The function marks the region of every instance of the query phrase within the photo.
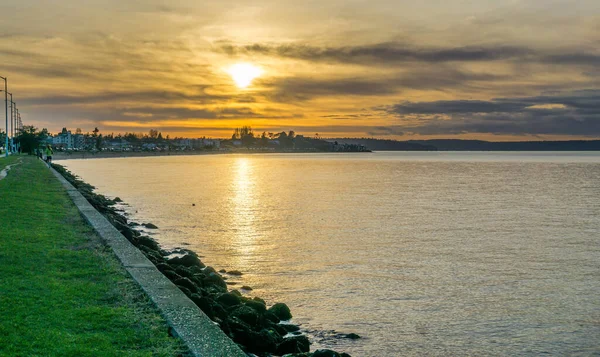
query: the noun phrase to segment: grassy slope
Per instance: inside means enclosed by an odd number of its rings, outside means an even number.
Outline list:
[[[43,164],[35,158],[22,156],[22,164],[13,167],[9,174],[0,184],[0,356],[177,356],[183,349],[179,341],[169,336],[166,324],[109,251],[99,243],[98,238],[84,221],[60,184]],[[0,171],[5,165],[16,162],[18,157],[0,158]]]

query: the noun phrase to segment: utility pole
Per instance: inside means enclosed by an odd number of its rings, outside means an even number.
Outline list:
[[[7,84],[7,77],[1,77],[0,75],[0,78],[4,80],[5,84],[4,93],[5,91],[5,111],[6,129],[5,148],[5,156],[8,157],[8,103]]]

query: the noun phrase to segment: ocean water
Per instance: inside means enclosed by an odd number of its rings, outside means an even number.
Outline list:
[[[354,332],[364,337],[358,340],[334,339],[309,331],[314,348],[327,347],[359,356],[478,356],[600,355],[600,153],[533,153],[383,152],[367,154],[285,154],[217,155],[77,160],[59,161],[105,195],[125,200],[131,220],[156,224],[160,229],[152,235],[166,248],[185,247],[199,253],[205,263],[218,269],[238,269],[245,274],[229,281],[254,288],[246,295],[263,297],[269,304],[285,301],[291,308],[295,321],[307,330]]]

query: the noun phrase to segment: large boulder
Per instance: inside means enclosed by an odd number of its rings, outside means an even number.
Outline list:
[[[178,287],[184,287],[190,291],[192,293],[197,293],[199,292],[199,288],[189,279],[185,277],[183,277],[173,281]]]
[[[289,354],[294,353],[308,352],[310,348],[310,343],[307,337],[303,335],[298,335],[300,336],[296,336],[285,338],[283,340],[277,347],[276,354],[281,355]]]
[[[240,297],[235,294],[231,293],[225,293],[221,295],[217,298],[217,302],[225,307],[227,307],[236,306],[241,304],[241,300]]]
[[[237,317],[239,319],[251,326],[255,326],[257,323],[259,319],[259,314],[253,309],[247,306],[242,305],[231,312],[231,316]]]
[[[267,310],[272,313],[276,316],[281,320],[288,320],[292,318],[292,315],[290,310],[288,306],[284,303],[276,303],[271,307]]]
[[[201,262],[196,253],[185,249],[185,254],[180,257],[177,256],[169,259],[167,264],[174,265],[181,265],[189,268],[195,266],[202,268],[206,266]]]
[[[258,301],[253,300],[249,300],[245,302],[245,305],[253,309],[259,313],[261,313],[261,314],[267,311],[266,306],[266,305]]]

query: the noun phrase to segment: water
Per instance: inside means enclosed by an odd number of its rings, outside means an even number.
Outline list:
[[[130,204],[129,213],[137,222],[152,222],[161,228],[154,237],[165,247],[185,246],[204,256],[203,261],[217,269],[238,269],[245,273],[233,282],[255,288],[249,295],[264,297],[269,304],[281,301],[290,305],[295,321],[305,328],[357,333],[365,338],[355,341],[314,339],[313,348],[322,346],[348,352],[354,356],[426,356],[600,355],[600,153],[445,153],[295,154],[219,155],[81,160],[60,161],[107,196],[118,196]]]

